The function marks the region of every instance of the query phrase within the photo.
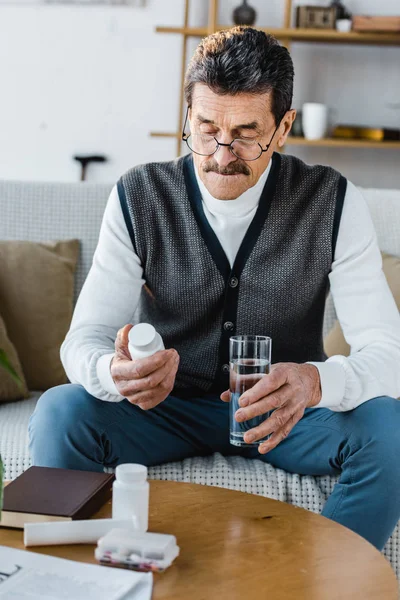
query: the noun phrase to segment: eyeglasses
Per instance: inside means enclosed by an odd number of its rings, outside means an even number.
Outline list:
[[[247,161],[253,161],[258,159],[263,153],[267,152],[280,125],[284,115],[281,117],[268,145],[264,149],[259,143],[254,140],[247,140],[239,138],[234,139],[228,144],[220,143],[213,135],[207,134],[186,134],[185,130],[188,118],[189,107],[188,106],[182,133],[182,141],[186,142],[189,149],[195,153],[202,156],[211,156],[217,152],[220,147],[229,147],[231,153],[238,158]]]

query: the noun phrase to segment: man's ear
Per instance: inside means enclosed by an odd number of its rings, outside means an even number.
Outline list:
[[[287,137],[292,127],[294,121],[296,117],[297,111],[294,109],[287,111],[287,112],[282,120],[281,125],[279,129],[279,136],[277,144],[279,148],[283,147],[286,142]]]

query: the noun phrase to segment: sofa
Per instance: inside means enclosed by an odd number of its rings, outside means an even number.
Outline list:
[[[79,183],[26,183],[0,180],[0,240],[25,240],[36,241],[80,239],[81,249],[75,277],[75,300],[78,295],[90,267],[97,240],[103,212],[112,186],[105,184]],[[257,460],[251,460],[240,457],[224,457],[218,453],[207,457],[189,458],[179,462],[160,465],[149,469],[149,477],[225,487],[272,498],[290,503],[318,513],[332,490],[337,478],[328,476],[315,477],[290,474]],[[27,423],[41,392],[37,390],[31,390],[29,399],[0,405],[0,452],[4,463],[6,479],[13,479],[30,466],[30,460],[27,442]],[[400,257],[400,190],[364,189],[363,193],[371,212],[382,251]],[[400,529],[398,524],[383,553],[390,562],[400,580]],[[326,308],[324,334],[330,329],[336,318],[333,303],[329,296]]]

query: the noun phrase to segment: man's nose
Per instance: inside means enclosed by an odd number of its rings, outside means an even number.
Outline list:
[[[238,160],[236,156],[232,153],[229,146],[219,146],[218,150],[215,153],[213,157],[220,167],[225,167],[234,161]]]

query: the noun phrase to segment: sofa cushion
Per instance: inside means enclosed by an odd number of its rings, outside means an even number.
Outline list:
[[[395,256],[400,257],[400,190],[388,189],[359,188],[368,206],[371,215],[381,251]],[[326,336],[332,328],[336,320],[336,314],[332,296],[333,295],[329,294],[326,305],[324,319],[324,336]]]
[[[383,252],[400,257],[400,190],[364,188],[359,188],[368,206],[377,236],[379,248]]]
[[[400,258],[382,252],[383,266],[383,271],[386,277],[389,286],[391,290],[398,308],[400,311]],[[350,347],[345,339],[340,323],[336,320],[331,330],[326,337],[324,341],[324,349],[328,357],[335,355],[349,356],[350,352]]]
[[[77,298],[92,263],[94,251],[98,241],[100,226],[106,204],[113,184],[106,184],[85,182],[69,183],[37,182],[27,182],[0,180],[0,240],[26,240],[40,242],[48,240],[66,240],[75,238],[80,240],[80,253],[76,270],[74,299]]]
[[[31,415],[41,394],[39,391],[35,393],[31,392],[28,399],[21,401],[0,404],[0,454],[2,458],[4,469],[4,479],[9,480],[14,479],[31,466],[28,444],[28,423]]]
[[[12,343],[7,334],[6,327],[4,321],[0,314],[0,351],[4,351],[10,364],[20,379],[21,383],[19,384],[5,368],[0,365],[0,402],[17,400],[28,397],[28,391],[26,381],[24,377],[21,364],[15,347]]]
[[[17,350],[29,389],[45,390],[49,388],[66,382],[66,376],[60,360],[59,351],[70,325],[73,305],[74,273],[79,251],[79,240],[71,240],[59,242],[37,243],[22,241],[0,241],[0,300],[1,312],[6,325],[9,337]]]

